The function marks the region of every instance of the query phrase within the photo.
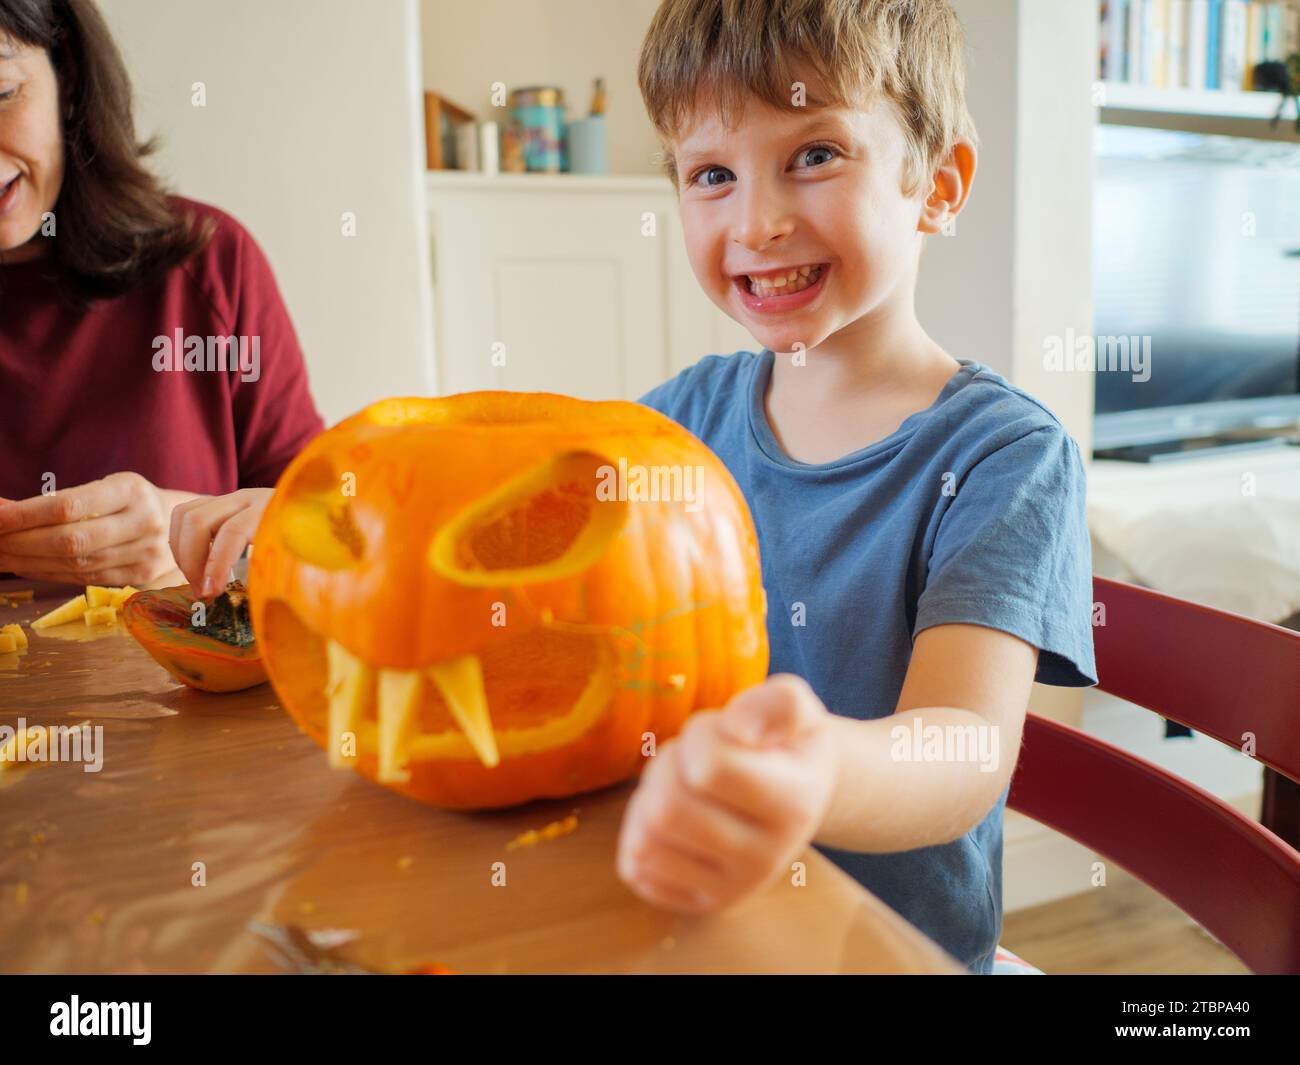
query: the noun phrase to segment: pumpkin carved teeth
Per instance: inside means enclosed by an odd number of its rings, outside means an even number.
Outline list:
[[[414,727],[420,704],[422,677],[421,671],[382,668],[376,671],[334,641],[328,641],[329,757],[334,768],[353,765],[362,735],[371,735],[364,720],[371,701],[377,695],[376,705],[378,760],[378,778],[384,782],[403,783],[410,779],[406,767],[416,735]],[[464,655],[425,669],[424,673],[436,687],[459,728],[481,762],[490,769],[499,764],[500,757],[489,711],[481,663],[475,655]]]
[[[378,718],[378,765],[377,780],[388,783],[406,783],[411,778],[406,766],[413,723],[418,711],[422,678],[418,671],[391,669],[381,669],[379,673],[377,714]]]
[[[328,643],[328,676],[327,693],[329,704],[329,761],[333,767],[348,767],[355,760],[358,743],[357,737],[366,707],[366,703],[373,691],[373,671],[363,662],[353,656],[334,640]]]
[[[489,768],[495,767],[500,760],[488,707],[481,663],[475,655],[463,655],[429,668],[428,674],[440,692],[450,712],[484,765]]]

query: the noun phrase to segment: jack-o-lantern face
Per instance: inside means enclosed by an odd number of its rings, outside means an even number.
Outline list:
[[[594,403],[543,393],[480,392],[437,399],[397,399],[374,404],[316,439],[285,472],[258,528],[249,574],[253,624],[269,676],[286,708],[338,766],[348,766],[416,799],[448,807],[485,808],[596,789],[637,773],[653,743],[673,736],[691,711],[716,706],[767,675],[765,605],[753,522],[735,482],[716,456],[684,429],[646,406],[623,402]]]

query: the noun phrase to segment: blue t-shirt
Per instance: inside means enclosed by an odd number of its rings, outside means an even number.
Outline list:
[[[1057,686],[1086,686],[1096,683],[1091,627],[1091,554],[1085,514],[1085,473],[1077,445],[1048,408],[986,367],[965,358],[929,409],[909,415],[890,436],[832,462],[811,464],[789,458],[776,439],[766,417],[765,398],[775,356],[768,350],[709,356],[648,393],[639,401],[669,416],[707,444],[730,470],[751,507],[760,546],[772,671],[803,676],[832,712],[859,719],[887,718],[896,708],[917,633],[936,624],[971,623],[1006,631],[1040,648],[1035,680]],[[957,841],[906,852],[872,854],[817,848],[976,973],[989,973],[1001,927],[1002,828],[1006,791],[980,824]]]

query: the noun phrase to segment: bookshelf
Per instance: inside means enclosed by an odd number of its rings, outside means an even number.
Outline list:
[[[1280,101],[1278,95],[1272,93],[1182,88],[1156,88],[1147,86],[1099,82],[1103,109],[1144,112],[1159,112],[1174,115],[1197,116],[1246,120],[1271,120],[1278,112]],[[1282,112],[1282,120],[1294,122],[1297,113],[1293,102],[1288,102]]]
[[[1297,142],[1295,102],[1287,101],[1276,129],[1271,124],[1284,100],[1277,91],[1251,91],[1255,64],[1282,60],[1300,50],[1300,0],[1103,0],[1099,39],[1099,78],[1093,90],[1102,122]]]

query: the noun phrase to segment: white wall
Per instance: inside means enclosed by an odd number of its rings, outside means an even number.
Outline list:
[[[423,201],[423,123],[419,73],[419,21],[415,0],[390,0],[365,6],[342,0],[100,0],[124,56],[136,90],[140,135],[161,134],[164,146],[153,162],[177,193],[217,205],[239,219],[267,252],[302,343],[317,403],[331,422],[386,394],[431,393],[435,388],[426,218]],[[342,213],[356,213],[357,236],[342,235]],[[206,107],[191,105],[193,83],[206,85]]]
[[[977,170],[971,196],[956,222],[954,235],[929,237],[921,262],[916,304],[919,319],[931,336],[953,355],[975,359],[1011,379],[1013,346],[1011,311],[1014,293],[1014,236],[1016,221],[1016,144],[1015,101],[1017,89],[1018,38],[1015,29],[1015,0],[954,0],[968,43],[968,102],[979,136]]]
[[[957,222],[955,236],[931,238],[923,260],[917,299],[918,317],[934,337],[951,352],[981,361],[1048,404],[1088,454],[1093,410],[1093,380],[1090,374],[1049,372],[1043,368],[1044,340],[1051,336],[1092,334],[1091,211],[1093,177],[1092,132],[1096,119],[1090,91],[1096,76],[1097,5],[1076,0],[953,0],[968,35],[970,105],[982,143],[971,201]]]
[[[1092,268],[1092,206],[1095,168],[1092,141],[1097,115],[1091,92],[1097,76],[1098,32],[1097,5],[1069,0],[1020,0],[1018,14],[1020,45],[1017,104],[1016,287],[1013,305],[1013,380],[1049,405],[1079,442],[1085,456],[1091,452],[1095,378],[1091,372],[1048,371],[1044,366],[1044,341],[1046,337],[1089,336],[1093,333]]]

